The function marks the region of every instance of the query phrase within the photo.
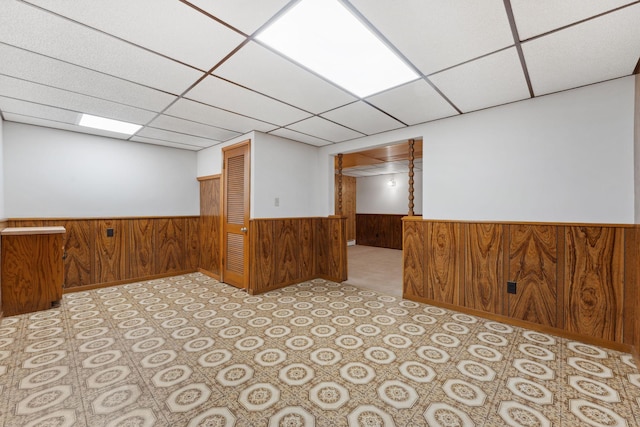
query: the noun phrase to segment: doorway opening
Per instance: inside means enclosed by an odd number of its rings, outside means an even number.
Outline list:
[[[335,199],[336,215],[347,216],[347,238],[349,245],[347,252],[348,270],[348,278],[345,283],[395,296],[402,296],[402,217],[407,216],[409,209],[409,159],[411,155],[408,141],[385,146],[373,148],[336,157]],[[422,215],[422,140],[416,139],[413,147],[414,215]]]

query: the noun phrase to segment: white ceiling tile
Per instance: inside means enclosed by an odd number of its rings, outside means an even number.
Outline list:
[[[253,90],[267,95],[310,112],[317,114],[354,101],[357,99],[344,91],[256,43],[252,42],[243,47],[220,67],[214,71],[214,74]]]
[[[311,145],[320,146],[328,145],[332,143],[332,142],[304,134],[288,129],[284,128],[280,128],[269,133],[271,134],[296,141],[306,143]]]
[[[497,50],[508,46],[514,43],[503,0],[455,0],[405,0],[392,6],[387,1],[351,0],[352,4],[404,54],[407,58],[425,74],[429,74]]]
[[[136,136],[132,138],[131,137],[131,141],[141,143],[145,143],[149,144],[169,147],[174,148],[183,149],[193,151],[199,151],[204,147],[190,145],[186,144],[175,143],[163,140],[156,139]]]
[[[635,2],[630,0],[535,0],[511,0],[512,8],[520,39],[525,40],[529,38],[579,21],[608,11],[627,4]]]
[[[78,7],[77,0],[25,0],[28,2],[97,29],[203,70],[209,70],[244,40],[243,36],[179,1],[171,0],[114,0],[93,2],[90,7]]]
[[[44,127],[65,130],[69,131],[113,138],[127,140],[128,135],[91,128],[83,127],[53,120],[50,120],[11,113],[7,113],[3,115],[7,121],[34,125]]]
[[[208,76],[185,95],[185,97],[206,103],[210,105],[253,118],[282,126],[298,121],[310,116],[310,114],[301,110],[241,87],[212,76]]]
[[[195,121],[212,126],[233,130],[242,134],[255,130],[263,132],[268,132],[278,127],[269,123],[264,122],[240,115],[207,105],[186,99],[180,99],[165,111],[165,114],[186,119]]]
[[[462,65],[431,76],[431,80],[462,112],[467,112],[529,98],[529,92],[519,58],[515,48],[511,48]]]
[[[425,81],[421,79],[401,86],[368,98],[367,101],[409,125],[412,125],[451,116],[458,114],[456,110]]]
[[[242,31],[246,34],[252,34],[287,4],[290,0],[262,0],[258,1],[252,0],[190,0],[190,3],[213,15],[232,26]]]
[[[92,97],[17,79],[0,75],[0,95],[69,110],[138,124],[144,124],[154,118],[156,113]]]
[[[20,100],[0,96],[0,110],[4,113],[10,113],[61,122],[72,124],[77,124],[80,118],[80,114],[76,112],[57,108]]]
[[[316,116],[288,126],[290,129],[310,135],[326,140],[334,142],[340,142],[364,136],[364,135],[355,131]]]
[[[408,160],[399,160],[395,161],[391,161],[385,163],[390,166],[402,168],[407,166],[408,164]]]
[[[179,95],[201,76],[201,72],[102,33],[18,1],[9,0],[2,3],[2,12],[0,16],[0,41],[12,45],[128,80]]]
[[[143,137],[165,141],[201,147],[202,148],[212,146],[222,141],[216,140],[208,139],[171,131],[150,127],[146,127],[137,132],[135,136],[139,137]]]
[[[363,177],[375,176],[380,175],[384,173],[380,170],[376,169],[370,169],[372,170],[360,171],[358,176]]]
[[[203,124],[189,120],[186,120],[165,115],[161,115],[154,120],[147,126],[200,137],[212,139],[219,141],[224,141],[241,135],[240,133]]]
[[[175,96],[153,89],[91,70],[0,43],[0,69],[1,74],[84,94],[158,112],[175,100]]]
[[[321,116],[350,128],[365,134],[369,135],[403,127],[405,126],[401,123],[362,101],[359,101],[322,114]]]
[[[632,73],[640,54],[640,3],[601,17],[533,40],[522,45],[533,88],[536,95],[549,93],[628,75]]]

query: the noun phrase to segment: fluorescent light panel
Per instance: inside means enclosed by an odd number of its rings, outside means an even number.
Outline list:
[[[302,0],[271,25],[257,35],[258,40],[347,90],[360,97],[365,97],[416,79],[418,75],[410,68],[342,4],[337,0]]]
[[[102,130],[131,135],[138,131],[143,126],[139,125],[100,117],[86,114],[82,114],[79,124],[81,126],[94,128]]]

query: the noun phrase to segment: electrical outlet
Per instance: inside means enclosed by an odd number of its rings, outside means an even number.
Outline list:
[[[114,235],[114,229],[112,228],[107,228],[106,231],[106,236],[109,237],[113,237]]]
[[[517,286],[516,288],[517,283],[516,282],[508,281],[507,284],[507,293],[512,294],[516,294],[517,290]]]
[[[276,197],[274,201],[274,205],[275,207],[279,207],[280,203],[280,201],[279,197]]]

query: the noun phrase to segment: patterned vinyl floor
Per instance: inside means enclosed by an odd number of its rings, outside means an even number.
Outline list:
[[[629,355],[340,284],[316,280],[255,297],[199,274],[193,274],[65,295],[61,308],[3,319],[0,325],[0,423],[6,426],[280,426],[630,426],[640,425],[640,375]]]

